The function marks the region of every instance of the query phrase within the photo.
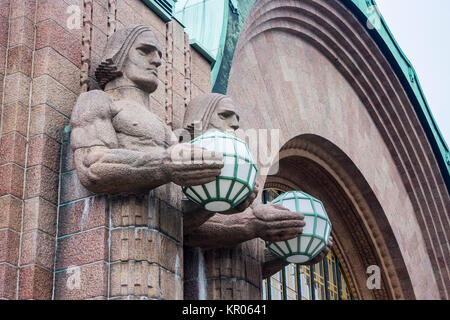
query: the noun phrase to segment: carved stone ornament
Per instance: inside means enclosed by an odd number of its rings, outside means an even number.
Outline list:
[[[108,41],[103,59],[95,74],[98,82],[102,90],[93,90],[80,95],[73,110],[71,121],[71,146],[74,152],[74,161],[78,176],[82,184],[89,190],[96,193],[128,194],[144,192],[170,182],[183,186],[196,185],[213,181],[223,166],[221,155],[187,144],[179,144],[170,127],[166,125],[165,121],[152,112],[149,103],[149,95],[158,88],[158,68],[161,64],[161,45],[155,35],[148,27],[141,25],[132,25],[116,31]],[[200,152],[202,161],[193,161],[193,154]],[[174,161],[174,152],[178,156]]]

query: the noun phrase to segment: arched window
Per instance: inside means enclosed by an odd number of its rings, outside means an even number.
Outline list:
[[[329,251],[331,252],[320,262],[312,266],[304,266],[295,264],[291,264],[285,267],[279,272],[272,276],[263,280],[263,300],[352,300],[353,296],[350,291],[345,275],[340,267],[339,260],[333,251]],[[264,189],[263,196],[263,202],[268,203],[285,191],[273,188]]]

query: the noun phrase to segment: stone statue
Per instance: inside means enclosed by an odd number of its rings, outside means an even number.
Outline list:
[[[304,216],[289,210],[279,205],[267,204],[252,204],[258,193],[258,186],[255,189],[242,208],[238,207],[232,214],[215,214],[202,209],[193,202],[186,200],[184,204],[184,245],[188,247],[199,247],[203,249],[231,248],[237,245],[250,240],[259,238],[268,241],[280,241],[292,239],[302,232],[305,225]],[[230,132],[239,129],[239,116],[231,98],[224,95],[211,93],[201,95],[192,100],[186,110],[183,127],[192,134],[195,128],[202,128],[202,133],[216,129]],[[264,249],[264,253],[259,255],[263,257],[261,263],[261,275],[265,278],[277,272],[288,263]],[[322,260],[328,253],[333,244],[331,236],[328,246],[317,256],[311,261],[305,264],[314,264]]]
[[[71,119],[71,146],[74,152],[74,161],[78,176],[82,184],[89,190],[96,193],[128,194],[144,192],[169,182],[183,186],[196,185],[213,181],[223,166],[221,155],[187,144],[178,144],[175,136],[164,120],[152,113],[149,104],[149,95],[155,91],[158,85],[157,70],[161,63],[161,46],[155,34],[146,26],[136,25],[117,30],[109,39],[102,62],[95,72],[99,86],[104,90],[93,90],[80,95],[74,108]],[[179,153],[190,158],[182,159],[188,161],[173,161],[172,153],[175,146]],[[198,162],[189,161],[195,152],[200,152],[203,158]]]

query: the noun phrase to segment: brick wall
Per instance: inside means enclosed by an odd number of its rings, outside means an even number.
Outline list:
[[[185,264],[184,299],[189,300],[200,300],[204,299],[213,300],[257,300],[261,299],[262,274],[262,265],[265,243],[260,239],[254,239],[238,245],[232,248],[202,250],[199,248],[185,248],[184,253]]]
[[[64,107],[60,102],[73,103],[79,91],[79,57],[73,55],[81,44],[71,32],[57,26],[53,18],[55,13],[52,6],[56,1],[19,0],[1,1],[3,17],[1,22],[10,27],[2,28],[2,39],[7,39],[2,44],[7,45],[4,82],[6,88],[3,92],[0,147],[2,155],[0,181],[1,188],[0,199],[10,210],[1,212],[9,216],[4,221],[9,221],[9,227],[0,231],[5,233],[5,237],[0,237],[2,255],[5,254],[4,274],[8,279],[4,284],[7,289],[3,291],[2,298],[15,299],[51,299],[55,241],[55,227],[58,198],[59,157],[61,138],[60,132],[69,119],[70,109]],[[55,72],[60,67],[60,73]]]
[[[163,64],[159,69],[160,87],[151,97],[151,109],[175,128],[181,127],[185,104],[196,95],[210,90],[210,66],[199,54],[190,48],[188,38],[180,24],[175,21],[165,23],[139,0],[0,0],[0,92],[2,99],[0,109],[0,299],[49,299],[144,298],[167,299],[182,298],[182,216],[180,212],[181,189],[173,185],[166,185],[143,196],[115,197],[94,195],[82,187],[73,168],[69,124],[71,111],[80,92],[97,88],[93,75],[102,55],[107,39],[116,29],[129,24],[142,24],[150,26],[160,40],[164,50]],[[67,22],[76,8],[84,17],[79,27],[71,28]]]
[[[56,275],[55,280],[55,299],[146,299],[182,299],[183,258],[182,247],[182,215],[180,211],[181,189],[173,184],[163,186],[145,195],[121,197],[95,196],[81,186],[72,165],[68,139],[63,145],[63,170],[61,174],[61,192],[58,230]],[[89,86],[95,89],[94,71],[100,60],[108,37],[115,29],[120,28],[128,23],[149,25],[159,39],[163,47],[163,62],[159,70],[159,85],[157,91],[151,95],[151,110],[175,129],[181,127],[185,105],[190,100],[192,95],[208,91],[210,86],[209,64],[190,47],[182,26],[175,21],[165,24],[139,0],[121,0],[117,1],[93,1],[91,15],[92,19],[91,44],[90,52],[83,53],[91,58],[88,72]],[[81,284],[78,289],[67,285],[78,269],[81,275]],[[202,73],[198,79],[191,79],[191,74]],[[190,91],[191,85],[197,87]]]

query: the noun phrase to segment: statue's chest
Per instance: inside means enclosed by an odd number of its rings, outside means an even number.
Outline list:
[[[113,126],[120,140],[124,140],[131,142],[135,142],[139,141],[139,144],[156,145],[167,145],[171,134],[170,128],[158,117],[142,106],[128,103],[120,103],[115,105],[115,111],[117,112],[113,118]]]

